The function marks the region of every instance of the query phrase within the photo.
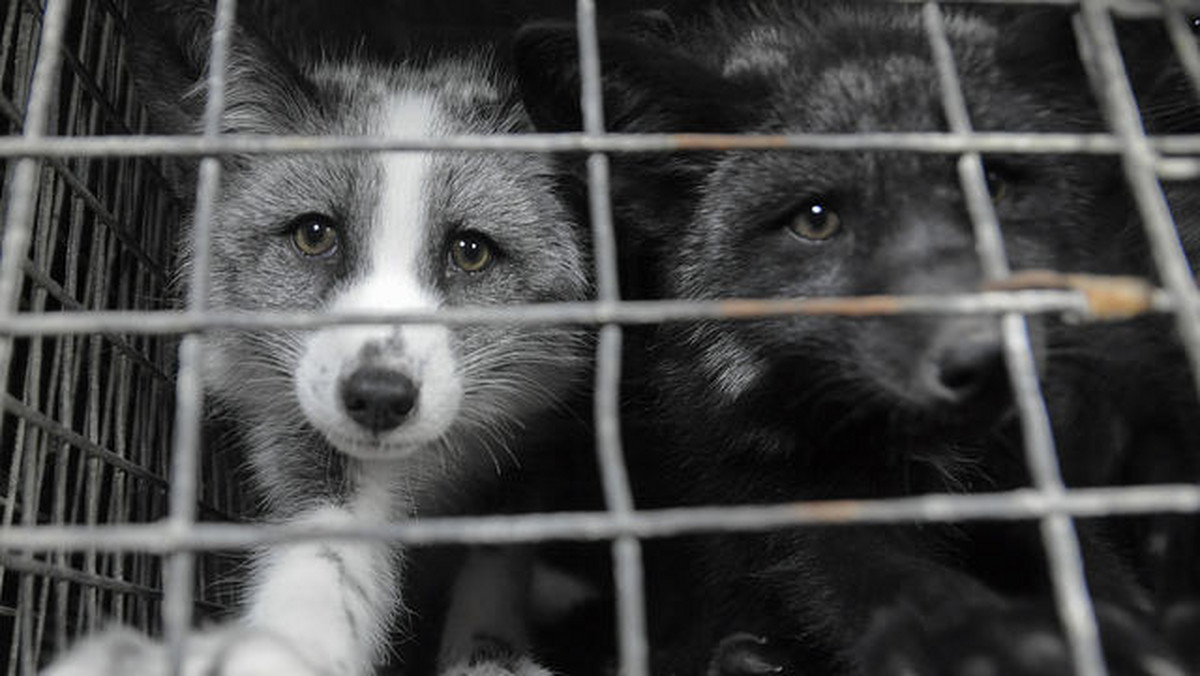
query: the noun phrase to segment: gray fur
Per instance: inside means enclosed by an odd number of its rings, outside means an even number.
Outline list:
[[[229,162],[213,222],[210,308],[218,310],[319,310],[337,290],[355,280],[368,253],[362,249],[378,198],[380,170],[378,156],[359,155],[247,156]],[[580,233],[554,194],[551,169],[546,158],[529,154],[444,153],[435,157],[423,282],[448,306],[579,300],[589,294],[588,265]],[[395,91],[433,92],[455,126],[446,133],[515,133],[529,128],[523,111],[507,94],[512,85],[484,58],[416,67],[394,68],[341,64],[313,69],[309,93],[296,87],[286,99],[303,103],[276,108],[241,91],[234,78],[227,128],[244,133],[274,128],[276,133],[331,134],[369,134],[372,114]],[[331,489],[326,446],[305,424],[290,383],[303,336],[295,331],[264,334],[228,332],[210,335],[207,377],[210,392],[251,430],[252,462],[274,505],[285,510],[302,508],[310,497]],[[474,455],[489,464],[506,453],[505,433],[533,410],[557,403],[572,380],[584,368],[584,341],[577,330],[552,327],[467,327],[455,330],[455,350],[467,382],[462,419],[444,446],[479,445],[498,446]],[[337,265],[297,265],[295,253],[281,231],[291,219],[309,211],[338,216],[344,228],[343,255]],[[443,245],[453,231],[470,229],[489,235],[507,255],[491,272],[485,285],[447,273]],[[447,458],[426,457],[410,473],[418,488],[444,471]]]
[[[211,218],[207,310],[245,312],[325,311],[352,289],[370,288],[369,304],[392,293],[392,284],[420,287],[395,289],[395,295],[440,307],[586,300],[591,289],[582,232],[558,197],[549,158],[531,154],[432,153],[418,170],[383,154],[337,153],[316,155],[248,155],[223,157],[218,197]],[[204,335],[204,383],[211,402],[240,430],[255,479],[272,519],[313,524],[375,523],[427,512],[468,493],[477,476],[517,457],[518,431],[565,401],[588,367],[587,335],[576,327],[477,327],[431,331],[421,349],[434,352],[442,381],[429,438],[384,444],[376,429],[362,435],[381,458],[352,452],[300,402],[307,392],[303,374],[344,376],[331,361],[402,362],[408,348],[401,335],[359,343],[352,354],[341,354],[343,343],[313,351],[311,338],[329,334],[286,330],[209,332]],[[420,115],[435,107],[436,129],[414,130],[414,134],[518,134],[531,128],[511,82],[486,53],[408,63],[377,64],[365,58],[314,64],[292,64],[245,28],[235,29],[232,39],[222,131],[234,134],[374,136],[410,113],[396,113],[398,101],[420,100]],[[381,542],[333,542],[270,546],[257,554],[244,623],[281,640],[262,651],[236,649],[238,631],[197,632],[188,644],[187,664],[211,664],[213,673],[236,674],[291,660],[291,648],[318,673],[364,676],[383,655],[391,617],[404,604],[399,597],[401,556]],[[200,130],[211,10],[169,0],[155,0],[136,8],[140,47],[134,70],[159,132],[182,134]],[[383,227],[419,227],[416,239],[399,238],[400,249],[419,242],[415,275],[386,275],[386,260],[369,250]],[[297,217],[315,213],[331,217],[339,237],[335,256],[306,256],[298,250],[290,232]],[[497,246],[493,266],[471,274],[452,264],[449,250],[455,235],[467,231],[481,233]],[[186,296],[194,256],[190,220],[181,232],[180,292]],[[88,643],[98,653],[130,651],[126,633]],[[195,194],[195,165],[179,173],[178,192],[187,201]],[[336,335],[352,345],[361,334],[338,327]],[[411,189],[420,190],[414,204],[392,201]],[[146,660],[161,652],[147,641]],[[395,193],[384,193],[389,171]],[[528,673],[543,673],[526,659]]]

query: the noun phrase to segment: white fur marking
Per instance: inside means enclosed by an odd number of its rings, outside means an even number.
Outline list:
[[[773,27],[757,27],[750,31],[737,45],[724,65],[723,75],[731,77],[746,73],[757,73],[770,72],[787,67],[788,63],[786,54],[780,46],[784,42],[778,29]]]
[[[381,156],[383,168],[382,191],[374,222],[374,240],[372,244],[372,276],[397,274],[401,282],[408,282],[403,287],[390,289],[390,293],[381,299],[384,303],[397,302],[396,295],[409,298],[408,302],[419,307],[431,301],[421,295],[417,279],[417,271],[427,238],[428,182],[433,157],[427,153],[388,153]],[[388,136],[434,136],[438,128],[438,113],[435,102],[429,98],[413,95],[398,95],[390,103],[381,133]]]
[[[283,637],[313,664],[321,665],[323,673],[357,675],[369,673],[386,646],[388,622],[399,599],[399,571],[387,542],[303,542],[273,547],[258,558],[257,580],[244,621],[251,627],[266,628]],[[294,522],[319,526],[385,523],[401,508],[393,492],[396,468],[390,465],[364,468],[358,488],[349,506],[323,506]]]
[[[310,336],[298,370],[296,391],[302,407],[311,422],[341,451],[362,458],[400,458],[442,435],[457,416],[462,393],[448,329],[439,326],[367,327],[335,327],[317,332]],[[433,157],[427,153],[390,153],[382,155],[379,203],[371,224],[369,263],[358,280],[332,303],[335,310],[383,310],[398,311],[437,308],[439,298],[421,281],[421,270],[429,244],[432,223],[428,223],[430,178]],[[397,428],[375,437],[348,418],[340,403],[339,382],[360,366],[362,349],[369,344],[381,348],[378,365],[397,370],[411,378],[421,392],[411,417]],[[380,113],[379,133],[388,136],[433,136],[439,131],[439,111],[431,97],[413,94],[396,95]]]
[[[704,370],[710,377],[715,389],[729,401],[736,400],[751,387],[761,375],[763,367],[758,359],[738,343],[736,339],[726,333],[713,333],[711,342],[701,351],[701,363]]]

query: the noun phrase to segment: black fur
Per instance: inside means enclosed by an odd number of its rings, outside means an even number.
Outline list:
[[[642,336],[628,373],[650,373],[628,405],[639,506],[752,503],[1012,489],[1029,483],[994,320],[939,317],[848,319],[814,317],[740,323],[672,325]],[[809,529],[666,543],[651,552],[650,593],[658,666],[665,673],[703,673],[723,638],[740,631],[769,638],[772,652],[784,646],[797,673],[964,673],[976,659],[1002,673],[1062,673],[1070,663],[1054,613],[1038,530],[1027,523]],[[648,298],[709,298],[971,292],[983,279],[953,157],[932,154],[737,151],[614,158],[614,187],[628,294]],[[616,37],[602,41],[607,119],[614,132],[777,132],[944,131],[946,124],[927,38],[917,8],[763,0],[722,9],[672,38]],[[1116,161],[1112,158],[1023,155],[984,158],[1012,267],[1103,273],[1146,273],[1146,248]],[[1075,53],[1068,13],[1019,14],[951,12],[947,26],[974,126],[978,130],[1095,132],[1105,128]],[[1047,389],[1066,473],[1078,483],[1123,481],[1121,466],[1136,450],[1125,430],[1151,426],[1148,418],[1125,408],[1134,395],[1122,388],[1162,383],[1156,355],[1101,358],[1102,351],[1146,345],[1152,330],[1133,328],[1106,343],[1072,327],[1035,321],[1033,335],[1045,355]],[[1170,659],[1151,626],[1151,603],[1092,524],[1080,524],[1089,577],[1113,673],[1143,673],[1147,656]],[[517,42],[517,62],[528,107],[545,130],[578,128],[572,28],[530,27]],[[827,239],[799,236],[788,230],[815,207],[838,216],[842,229]],[[1181,408],[1163,406],[1155,414],[1177,415]]]

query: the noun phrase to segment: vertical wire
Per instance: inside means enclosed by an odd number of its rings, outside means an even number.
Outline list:
[[[1099,676],[1107,674],[1093,605],[1088,590],[1078,536],[1071,517],[1061,513],[1047,513],[1040,518],[1039,524],[1048,562],[1057,607],[1078,673]],[[1065,490],[1046,404],[1041,389],[1025,318],[1021,314],[1009,313],[1001,318],[1002,337],[1006,364],[1021,422],[1023,444],[1034,487],[1052,503],[1064,497]],[[1010,271],[1003,244],[1003,236],[989,195],[981,154],[964,153],[958,163],[959,176],[976,236],[976,244],[987,280],[996,280],[1007,276]],[[923,5],[923,15],[938,73],[943,104],[952,133],[965,135],[973,133],[969,113],[938,2],[930,1]]]
[[[203,358],[201,336],[193,334],[183,338],[179,348],[175,431],[173,439],[171,486],[169,505],[172,531],[182,537],[192,528],[196,520],[203,399],[200,371]],[[220,187],[221,169],[220,159],[211,157],[201,160],[192,226],[192,264],[187,311],[201,317],[207,311],[212,218]],[[187,638],[192,623],[193,585],[196,553],[190,551],[175,551],[167,556],[164,584],[163,617],[167,640],[168,673],[182,674]],[[207,98],[203,119],[203,137],[215,140],[220,134],[225,102],[227,65],[237,0],[218,0],[213,20],[207,79]]]
[[[1111,16],[1103,4],[1085,0],[1075,24],[1081,56],[1111,127],[1122,144],[1123,167],[1148,239],[1153,260],[1174,309],[1179,335],[1187,356],[1195,385],[1200,392],[1200,293],[1194,280],[1156,171],[1157,156],[1147,140],[1136,101],[1124,66]]]
[[[32,221],[39,181],[39,172],[42,160],[38,158],[26,158],[17,161],[10,189],[8,209],[5,215],[2,247],[3,257],[0,261],[0,318],[6,318],[15,311],[18,302],[22,271],[21,264],[26,258],[31,239]],[[42,26],[42,34],[31,84],[22,137],[32,141],[47,136],[51,107],[56,99],[57,85],[61,64],[61,53],[67,16],[71,5],[71,0],[47,0]],[[9,337],[0,342],[0,370],[6,379],[12,344]]]
[[[621,440],[619,410],[623,333],[620,325],[608,324],[599,329],[594,407],[597,447],[607,508],[617,522],[629,518],[634,506]],[[617,537],[613,543],[620,661],[624,676],[644,676],[649,673],[649,659],[641,543],[635,536]],[[587,161],[590,212],[597,279],[597,301],[602,306],[617,303],[620,299],[616,240],[611,201],[611,173],[608,155],[594,152]],[[594,0],[577,0],[577,13],[581,82],[581,105],[585,134],[602,135],[605,131],[599,34]]]
[[[0,327],[18,310],[22,281],[22,266],[31,244],[34,214],[39,190],[42,159],[24,158],[16,162],[10,185],[9,201],[3,224],[3,239],[0,245]],[[61,67],[64,35],[71,4],[70,0],[47,0],[43,15],[41,37],[31,81],[22,135],[27,139],[40,139],[48,134],[52,107],[56,101]],[[14,646],[20,656],[21,674],[35,674],[36,660],[32,636],[35,624],[30,603],[24,609],[18,608],[14,620],[21,645]],[[0,336],[0,391],[7,390],[14,340],[12,336]],[[29,578],[23,578],[20,595],[29,600],[33,591]],[[14,494],[9,497],[15,502]]]
[[[1196,38],[1181,8],[1182,0],[1165,0],[1164,23],[1173,46],[1191,86],[1193,97],[1200,96],[1200,48],[1197,44]]]

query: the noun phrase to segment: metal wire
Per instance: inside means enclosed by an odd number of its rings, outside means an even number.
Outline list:
[[[18,161],[13,171],[13,178],[8,187],[8,208],[5,215],[2,250],[5,256],[0,261],[0,322],[16,310],[21,289],[21,262],[25,259],[31,244],[42,161],[30,158]],[[35,139],[47,134],[61,62],[60,53],[70,4],[69,0],[51,0],[47,3],[25,114],[23,135]],[[16,625],[13,632],[20,642],[17,656],[24,671],[31,674],[36,664],[36,656],[34,636],[38,631],[33,609],[35,591],[32,578],[21,578],[18,593]],[[0,338],[0,382],[8,382],[14,345],[12,338]],[[38,477],[34,453],[25,457],[23,485],[27,496]],[[25,505],[23,520],[30,523],[29,506]],[[14,658],[9,669],[17,665]]]
[[[1040,521],[1057,606],[1078,674],[1106,676],[1107,672],[1096,619],[1088,591],[1077,532],[1070,518],[1060,514],[1046,514]],[[1001,319],[1004,354],[1020,419],[1027,459],[1035,488],[1049,497],[1061,497],[1065,491],[1048,412],[1042,394],[1025,317],[1009,312]],[[1005,253],[1003,237],[989,191],[981,154],[963,153],[958,164],[960,180],[975,233],[976,245],[986,280],[993,281],[1007,277],[1012,273]],[[966,135],[973,129],[938,2],[927,2],[923,14],[939,76],[943,107],[951,130]]]
[[[634,512],[633,497],[623,456],[620,428],[620,393],[622,350],[622,327],[618,324],[605,324],[600,329],[597,353],[594,411],[598,455],[606,504],[616,523],[626,519]],[[641,544],[634,536],[618,536],[613,540],[612,551],[615,567],[618,642],[621,672],[627,676],[645,676],[650,673]],[[604,154],[594,153],[587,160],[587,179],[596,273],[597,303],[600,308],[610,307],[620,299],[616,239],[612,213],[609,158]],[[595,0],[578,0],[576,5],[581,81],[581,105],[584,132],[602,136],[605,132],[602,68]]]
[[[150,521],[165,514],[169,484],[166,480],[174,379],[173,335],[123,336],[86,333],[15,337],[15,360],[3,399],[0,505],[2,525],[87,524]],[[159,171],[146,159],[51,158],[44,164],[36,191],[29,254],[21,258],[5,255],[4,262],[17,261],[27,282],[20,294],[21,314],[50,314],[122,308],[149,310],[166,306],[167,264],[175,244],[165,224],[178,222],[176,206]],[[3,673],[32,673],[49,647],[66,645],[69,638],[97,628],[109,617],[155,631],[163,586],[158,558],[147,553],[115,554],[95,550],[74,555],[63,551],[35,552],[31,558],[0,557],[0,604],[13,610],[0,620]],[[47,133],[74,135],[141,133],[145,124],[132,99],[119,18],[126,10],[111,0],[72,2],[58,50],[62,65],[45,126]],[[0,9],[0,121],[11,134],[27,131],[24,115],[41,32],[53,27],[39,2],[19,0]],[[245,503],[239,492],[209,484],[196,502],[205,518],[240,520]],[[226,604],[231,589],[204,585],[195,608],[208,615]],[[225,576],[235,561],[205,552],[199,566],[205,576]],[[3,209],[11,208],[17,162],[10,162],[0,173],[7,181]],[[230,456],[219,452],[206,462],[228,476]],[[154,589],[156,594],[134,593],[135,589]]]
[[[3,395],[3,440],[14,439],[0,526],[0,582],[7,569],[21,574],[20,599],[12,612],[22,642],[10,651],[9,673],[33,673],[49,620],[57,643],[90,627],[65,620],[79,606],[92,623],[106,607],[97,592],[109,592],[120,617],[122,598],[138,599],[141,620],[150,625],[160,594],[175,673],[195,606],[218,607],[193,589],[198,554],[314,539],[376,539],[411,545],[540,542],[550,540],[613,541],[622,674],[649,674],[640,540],[696,533],[768,531],[786,527],[1037,519],[1041,525],[1059,610],[1079,674],[1106,673],[1071,519],[1128,514],[1200,512],[1200,486],[1065,489],[1023,317],[1047,313],[1097,321],[1153,313],[1174,313],[1200,389],[1200,299],[1159,184],[1160,177],[1200,178],[1200,135],[1148,137],[1142,129],[1119,51],[1111,17],[1162,18],[1189,79],[1200,90],[1200,53],[1181,12],[1200,9],[1200,2],[1117,0],[975,0],[975,4],[1078,6],[1080,49],[1113,132],[1081,135],[973,132],[937,1],[892,0],[921,5],[950,129],[947,133],[795,134],[772,136],[606,134],[604,127],[601,62],[594,0],[577,0],[584,130],[576,134],[418,138],[255,136],[220,135],[224,74],[234,1],[217,2],[203,135],[191,137],[140,136],[144,125],[105,96],[123,63],[116,37],[81,38],[79,55],[64,46],[68,0],[47,0],[25,117],[20,116],[19,98],[0,91],[0,114],[21,134],[0,139],[0,157],[11,159],[0,283],[0,375],[7,375],[17,340],[28,340],[28,383]],[[381,323],[599,325],[594,413],[607,512],[438,519],[332,528],[237,523],[229,501],[207,499],[200,482],[200,332],[215,330],[254,331]],[[1034,488],[1004,493],[649,511],[635,510],[622,451],[619,413],[622,325],[799,315],[879,316],[950,313],[995,315],[1000,320]],[[586,153],[597,282],[597,302],[401,313],[226,313],[207,310],[209,231],[223,154],[311,154],[396,151]],[[630,302],[620,300],[610,197],[608,153],[732,150],[907,151],[955,155],[986,276],[994,283],[974,295],[759,300]],[[1119,156],[1152,245],[1163,290],[1139,280],[1045,274],[1011,278],[980,159],[986,153]],[[112,204],[99,186],[98,174],[125,183],[163,183],[142,161],[167,156],[201,157],[188,304],[184,311],[134,309],[134,302],[110,306],[102,277],[132,257],[138,270],[127,283],[129,294],[161,294],[167,265],[162,240],[145,240],[148,224],[165,222],[162,205]],[[70,96],[97,100],[92,111],[71,113],[53,132],[57,72],[64,66],[73,79]],[[60,237],[56,227],[69,202],[107,225],[109,238],[88,234],[77,224]],[[77,267],[84,248],[101,261],[80,280],[56,276],[57,240],[66,238],[65,268]],[[85,4],[85,24],[108,11],[107,37],[128,31],[115,4],[99,0]],[[175,388],[175,424],[142,416],[146,402]],[[36,2],[10,2],[5,25],[35,16]],[[184,335],[176,366],[161,356],[163,338]],[[166,580],[157,580],[154,566],[126,554],[167,556]],[[90,159],[137,161],[109,174],[81,162]],[[37,291],[27,311],[16,311],[23,275]],[[125,355],[105,371],[95,367],[109,348]],[[38,184],[43,161],[65,188]],[[129,523],[168,509],[168,521]],[[203,513],[228,523],[198,523]],[[161,441],[174,434],[168,455]],[[34,577],[52,582],[35,589]]]
[[[169,523],[174,531],[184,533],[195,526],[199,475],[203,398],[201,371],[203,360],[203,347],[199,335],[189,335],[181,342],[177,385],[175,438],[172,449],[172,481]],[[192,271],[187,306],[188,314],[203,315],[208,305],[212,221],[219,193],[222,167],[219,158],[205,158],[200,165],[191,238]],[[165,583],[164,615],[168,652],[169,674],[182,674],[187,640],[192,624],[193,580],[196,560],[191,552],[177,552],[170,555]],[[220,136],[225,104],[225,89],[232,30],[236,9],[236,0],[217,0],[212,30],[206,88],[207,98],[203,116],[203,137],[210,140]]]
[[[13,171],[14,177],[9,188],[8,208],[5,215],[2,250],[6,253],[0,263],[0,323],[15,312],[21,281],[21,262],[25,259],[30,242],[40,167],[40,162],[32,158],[19,161]],[[23,136],[28,139],[39,139],[47,133],[48,121],[59,72],[61,47],[70,0],[48,0],[38,54],[25,117]],[[7,380],[12,347],[12,340],[0,338],[0,383]]]
[[[1154,261],[1165,287],[1177,305],[1176,316],[1180,337],[1188,357],[1196,387],[1200,392],[1200,305],[1196,305],[1200,296],[1155,169],[1155,153],[1147,143],[1136,101],[1125,70],[1111,16],[1100,3],[1084,3],[1076,25],[1080,40],[1081,57],[1093,79],[1093,85],[1100,95],[1102,108],[1124,146],[1122,155],[1125,173],[1145,229]]]
[[[996,153],[1115,155],[1122,151],[1120,140],[1108,133],[1051,133],[979,132],[969,135],[938,132],[865,132],[822,134],[800,133],[780,135],[677,134],[614,134],[595,135],[588,133],[524,134],[510,136],[466,135],[426,138],[348,136],[224,135],[214,140],[193,136],[78,137],[34,139],[0,138],[0,157],[122,157],[215,156],[233,154],[305,154],[389,152],[394,151],[456,152],[627,153],[726,150],[893,151],[931,154]],[[1179,135],[1152,138],[1147,141],[1159,152],[1171,154],[1195,154],[1200,151],[1200,135]]]
[[[1046,273],[1021,273],[992,288],[1014,289],[973,293],[897,296],[813,297],[786,299],[730,299],[715,301],[624,301],[607,304],[585,303],[552,303],[503,308],[475,307],[449,308],[436,311],[376,312],[209,312],[200,317],[184,312],[163,311],[151,312],[124,311],[68,313],[49,315],[22,314],[1,330],[15,336],[59,335],[99,332],[132,335],[178,334],[214,330],[252,331],[278,329],[305,330],[337,325],[394,324],[485,325],[608,324],[640,325],[711,319],[737,321],[796,315],[831,315],[853,317],[918,315],[1023,314],[1060,314],[1083,320],[1116,320],[1151,313],[1170,312],[1174,306],[1165,293],[1140,280],[1128,278]]]
[[[642,539],[661,538],[700,533],[761,532],[804,526],[838,526],[924,522],[961,523],[976,521],[1028,521],[1056,513],[1079,518],[1160,513],[1194,513],[1200,510],[1200,487],[1192,484],[1072,489],[1056,497],[1033,488],[999,493],[943,494],[888,499],[811,501],[760,506],[697,507],[636,511],[619,521],[609,512],[554,513],[501,516],[409,519],[383,525],[360,524],[331,526],[272,524],[250,525],[202,522],[183,534],[163,524],[128,524],[85,528],[54,525],[9,528],[5,533],[5,549],[34,552],[43,549],[169,552],[185,550],[249,550],[260,546],[319,540],[378,540],[416,546],[448,544],[507,544],[548,541],[598,541],[630,536]]]

